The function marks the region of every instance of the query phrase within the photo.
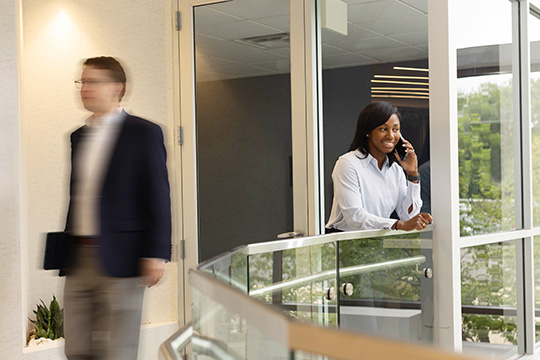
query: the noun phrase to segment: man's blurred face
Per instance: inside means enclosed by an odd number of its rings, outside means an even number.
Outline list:
[[[123,84],[115,81],[110,75],[109,70],[95,68],[91,66],[85,66],[81,76],[82,86],[80,90],[81,94],[81,98],[84,108],[98,116],[105,114],[115,108],[119,105],[119,97],[123,88]]]

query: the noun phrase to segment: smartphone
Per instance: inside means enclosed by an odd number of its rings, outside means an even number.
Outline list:
[[[403,137],[400,137],[394,149],[397,153],[399,156],[401,161],[403,161],[406,157],[408,154],[406,151],[407,148],[403,146],[404,142],[403,141]]]

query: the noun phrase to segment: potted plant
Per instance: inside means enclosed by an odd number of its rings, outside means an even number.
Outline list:
[[[53,298],[48,308],[41,299],[41,304],[37,304],[37,309],[32,311],[35,315],[35,320],[29,319],[35,326],[30,332],[29,335],[28,346],[49,342],[62,338],[64,336],[63,327],[63,309],[61,309],[54,295]]]

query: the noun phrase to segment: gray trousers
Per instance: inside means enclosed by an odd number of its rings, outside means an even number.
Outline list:
[[[137,356],[143,299],[145,287],[139,277],[119,278],[105,276],[99,261],[99,247],[78,246],[75,255],[75,266],[66,279],[64,294],[64,308],[65,354],[69,360],[97,359],[116,360],[136,360]]]

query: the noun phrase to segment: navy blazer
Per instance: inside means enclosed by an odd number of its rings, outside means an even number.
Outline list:
[[[138,275],[138,263],[140,258],[156,258],[171,260],[171,226],[170,193],[166,163],[166,152],[161,128],[152,122],[124,113],[125,118],[123,122],[113,151],[108,169],[105,173],[99,206],[100,238],[101,245],[100,252],[103,265],[107,275],[114,277],[130,277]],[[79,139],[87,126],[83,126],[71,134],[71,144],[72,148],[71,161],[70,201],[65,230],[70,231],[73,192],[77,181],[74,161],[78,148]]]

